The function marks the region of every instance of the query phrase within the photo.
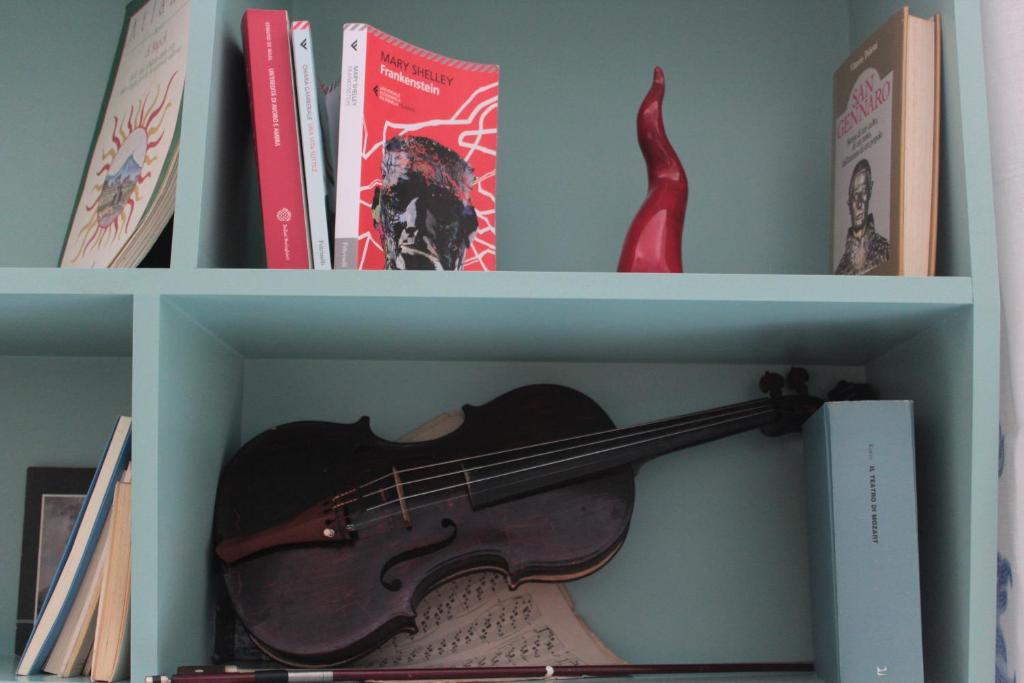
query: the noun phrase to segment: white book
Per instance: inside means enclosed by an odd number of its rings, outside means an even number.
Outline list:
[[[129,674],[131,565],[131,463],[116,486],[109,522],[111,540],[110,554],[102,577],[96,616],[96,625],[92,653],[92,667],[88,674],[92,681],[101,681],[105,683],[126,679]]]
[[[326,209],[326,193],[324,177],[323,152],[319,113],[317,89],[312,51],[310,25],[308,21],[292,21],[291,29],[292,57],[304,175],[304,179],[313,265],[315,269],[331,269],[329,234]]]
[[[129,460],[131,418],[125,416],[118,419],[90,487],[49,590],[24,650],[16,672],[20,676],[40,673],[70,612],[97,546],[112,503],[114,488]]]
[[[108,515],[99,540],[77,594],[55,644],[49,655],[43,668],[44,672],[63,677],[80,676],[86,660],[91,652],[96,621],[96,614],[102,578],[109,557],[111,536],[111,515]]]
[[[346,24],[343,29],[338,143],[336,173],[337,179],[334,236],[335,248],[334,269],[357,269],[360,201],[360,185],[362,166],[364,82],[366,63],[366,37],[368,26],[364,24]]]

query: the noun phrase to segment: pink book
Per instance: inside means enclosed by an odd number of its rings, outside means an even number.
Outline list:
[[[247,9],[242,18],[242,32],[249,90],[267,260],[267,267],[273,269],[310,269],[311,263],[302,178],[301,161],[290,51],[288,15],[286,11]]]

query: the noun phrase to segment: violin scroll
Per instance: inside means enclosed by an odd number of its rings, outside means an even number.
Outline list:
[[[878,398],[877,392],[868,384],[864,383],[854,383],[841,380],[827,395],[829,401],[842,401],[875,400]]]
[[[776,421],[760,429],[767,436],[776,436],[800,431],[802,424],[823,404],[823,400],[809,394],[807,386],[809,374],[805,368],[792,367],[785,377],[775,372],[765,372],[758,383],[761,391],[768,394],[773,407],[777,414]],[[877,394],[869,384],[848,382],[843,379],[827,395],[828,401],[877,400]],[[795,393],[789,395],[783,395],[784,388]]]

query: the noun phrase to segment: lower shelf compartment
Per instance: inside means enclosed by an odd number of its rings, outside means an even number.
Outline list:
[[[884,398],[912,398],[916,405],[922,597],[926,670],[930,678],[965,670],[967,654],[947,645],[967,638],[988,605],[972,587],[994,581],[979,558],[991,540],[975,530],[989,503],[973,494],[980,477],[996,474],[996,451],[976,447],[987,442],[996,416],[965,409],[965,400],[984,389],[974,384],[972,309],[958,279],[953,296],[902,297],[892,302],[862,299],[833,310],[823,301],[758,302],[751,288],[744,299],[713,300],[709,292],[630,303],[628,287],[621,297],[580,301],[487,294],[477,299],[416,293],[400,296],[362,290],[336,295],[313,295],[304,283],[275,296],[209,294],[202,291],[161,294],[159,276],[152,287],[129,296],[105,291],[100,277],[94,293],[49,292],[40,299],[41,312],[17,333],[29,341],[0,346],[0,370],[11,387],[2,430],[22,435],[0,470],[8,495],[8,551],[1,555],[10,588],[0,596],[13,617],[22,484],[7,475],[53,451],[82,446],[68,464],[91,464],[97,456],[111,414],[133,412],[134,469],[133,678],[209,661],[213,643],[212,602],[220,578],[211,554],[212,507],[223,463],[246,441],[269,427],[298,419],[352,422],[367,414],[375,434],[394,439],[440,412],[487,401],[512,388],[531,383],[559,383],[587,393],[621,426],[757,397],[760,373],[803,364],[811,373],[811,392],[821,396],[839,379],[872,382]],[[812,656],[802,453],[798,434],[772,439],[751,432],[659,458],[639,468],[633,524],[620,552],[601,570],[568,586],[579,613],[612,650],[632,663],[807,660]],[[98,322],[93,332],[69,335],[41,357],[18,355],[55,333],[51,318],[78,305]],[[0,320],[15,321],[28,292],[0,294]],[[116,339],[114,358],[91,357],[93,337]],[[67,423],[67,415],[92,422],[100,434],[92,445],[81,422]],[[803,675],[776,680],[817,680]]]
[[[158,501],[189,501],[161,507],[142,521],[146,548],[136,569],[141,581],[136,590],[143,613],[160,616],[141,626],[138,660],[165,672],[180,664],[206,661],[212,652],[209,594],[195,594],[194,585],[217,585],[219,571],[210,563],[212,508],[221,467],[240,445],[267,428],[295,420],[353,422],[367,414],[372,430],[391,440],[445,410],[482,402],[530,382],[564,384],[589,394],[621,426],[758,397],[757,380],[765,370],[786,371],[780,358],[771,367],[760,364],[761,355],[784,357],[785,362],[806,363],[799,350],[765,354],[763,349],[747,345],[747,356],[735,362],[707,362],[707,343],[685,335],[687,321],[659,323],[683,332],[672,362],[661,362],[659,352],[633,352],[634,359],[598,343],[597,361],[583,353],[554,347],[549,357],[533,352],[491,359],[489,351],[461,360],[426,336],[391,347],[390,335],[405,332],[401,324],[364,339],[365,360],[347,343],[333,357],[318,358],[315,351],[327,349],[331,341],[318,322],[307,332],[300,323],[341,311],[331,299],[292,308],[288,325],[279,323],[284,304],[259,317],[249,302],[230,297],[173,297],[163,300],[158,327],[161,390],[151,398],[155,463],[139,467],[139,480],[148,479]],[[806,540],[805,488],[800,435],[769,439],[751,432],[659,458],[644,465],[637,474],[637,499],[632,526],[621,551],[600,571],[569,586],[579,614],[615,652],[630,662],[803,661],[813,658]],[[876,384],[883,398],[912,398],[918,414],[920,535],[926,660],[929,672],[955,670],[957,655],[939,645],[970,627],[961,611],[967,602],[965,576],[950,571],[955,558],[970,556],[973,539],[965,532],[973,501],[967,496],[949,497],[972,466],[972,419],[962,413],[955,397],[971,391],[971,367],[968,358],[956,361],[948,350],[969,342],[970,313],[954,307],[927,312],[905,335],[883,350],[856,348],[862,337],[817,333],[828,328],[828,321],[811,325],[788,339],[817,341],[829,363],[808,362],[813,392],[822,395],[838,380],[868,381]],[[559,340],[578,336],[584,348],[588,337],[568,320]],[[244,341],[270,333],[280,344],[273,350]],[[164,561],[175,563],[176,572],[150,572]],[[503,350],[525,349],[530,344],[519,337]],[[371,325],[353,319],[356,338]],[[628,338],[641,338],[646,330],[633,330]]]

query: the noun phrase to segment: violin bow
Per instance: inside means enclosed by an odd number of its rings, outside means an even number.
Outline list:
[[[323,670],[293,670],[287,669],[247,670],[229,666],[183,666],[172,676],[154,675],[145,677],[145,683],[322,683],[332,681],[485,680],[498,679],[539,679],[681,674],[814,672],[813,662],[763,662],[757,663],[655,664],[627,664],[547,666],[536,665],[495,667],[437,668],[350,668]]]

